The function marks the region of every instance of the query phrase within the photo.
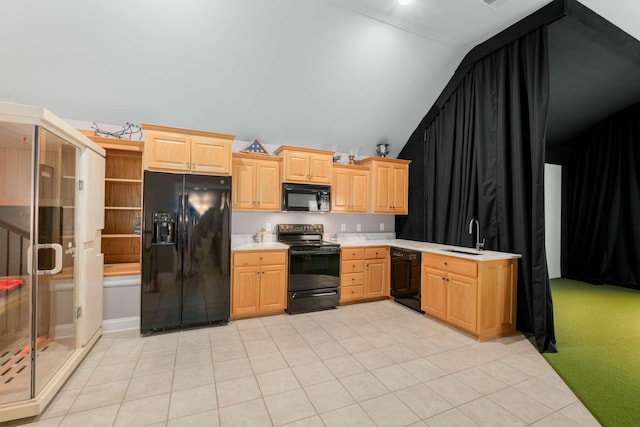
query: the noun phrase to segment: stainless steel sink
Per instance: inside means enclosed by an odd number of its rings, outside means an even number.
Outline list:
[[[475,256],[482,255],[482,253],[480,252],[467,251],[463,250],[455,249],[444,249],[444,251],[457,253]]]

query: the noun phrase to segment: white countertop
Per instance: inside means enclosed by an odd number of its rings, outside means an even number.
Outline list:
[[[369,236],[360,235],[356,236],[338,237],[337,241],[343,248],[373,246],[390,246],[419,251],[451,256],[479,261],[488,261],[506,259],[521,258],[520,254],[483,250],[478,252],[474,248],[462,247],[433,243],[399,239],[395,239],[388,236],[393,233],[380,233],[381,238],[376,239],[375,235]],[[265,236],[267,241],[260,243],[255,243],[250,240],[250,236],[237,236],[232,239],[231,248],[234,251],[253,250],[288,250],[288,245],[276,242],[270,239],[271,236]],[[467,253],[451,252],[451,250],[463,251]]]
[[[285,244],[277,242],[272,242],[272,241],[260,243],[248,242],[233,242],[232,240],[231,250],[234,251],[264,250],[288,250],[289,246]]]
[[[419,251],[452,256],[479,261],[487,261],[504,259],[521,258],[520,254],[501,252],[486,250],[476,251],[475,248],[462,247],[433,243],[407,240],[397,239],[383,239],[379,240],[368,240],[339,242],[343,248],[351,247],[374,246],[390,246]],[[453,252],[450,250],[462,251],[467,253]]]

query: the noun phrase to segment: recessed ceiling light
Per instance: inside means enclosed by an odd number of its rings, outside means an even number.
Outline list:
[[[402,5],[406,5],[410,3],[411,3],[412,0],[398,0],[399,4]]]

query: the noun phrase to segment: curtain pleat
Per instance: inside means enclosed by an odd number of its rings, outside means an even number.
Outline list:
[[[475,63],[434,120],[426,129],[425,166],[425,236],[427,241],[473,247],[473,237],[468,232],[470,218],[479,218],[487,249],[523,254],[519,269],[517,328],[523,331],[531,332],[540,351],[556,351],[552,301],[544,245],[544,154],[549,85],[547,49],[547,26],[538,29]]]
[[[640,289],[640,103],[615,114],[599,123],[572,142],[574,149],[569,163],[566,168],[568,201],[567,217],[568,221],[567,270],[562,273],[568,277],[596,284],[604,283]]]

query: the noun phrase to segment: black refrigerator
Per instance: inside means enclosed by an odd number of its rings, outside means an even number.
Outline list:
[[[144,171],[143,194],[141,314],[141,333],[145,335],[177,329],[229,322],[230,312],[230,263],[231,217],[230,213],[231,191],[231,177],[178,174]]]

